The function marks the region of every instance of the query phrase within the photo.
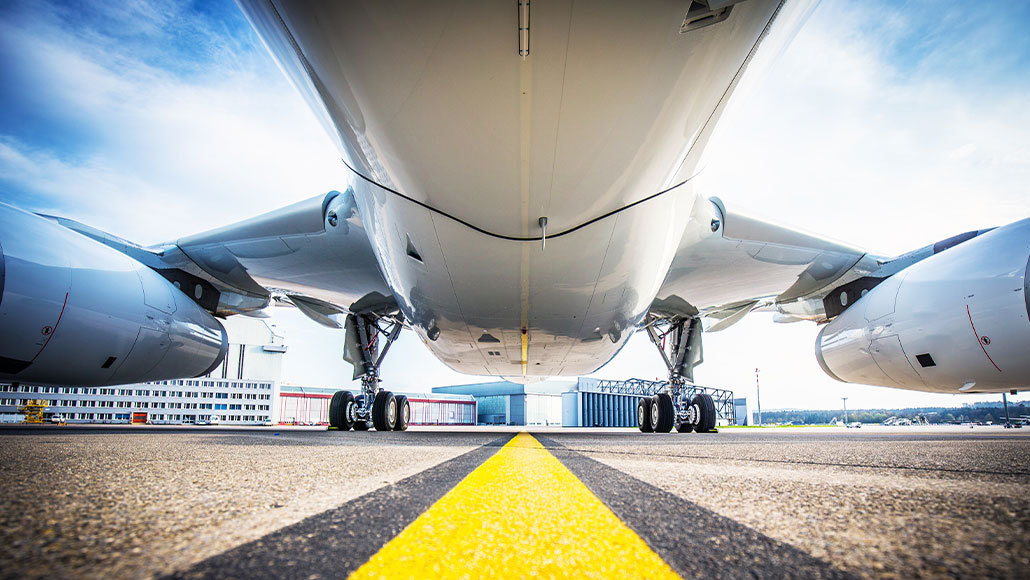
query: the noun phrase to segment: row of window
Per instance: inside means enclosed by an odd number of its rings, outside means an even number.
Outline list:
[[[151,402],[96,400],[51,400],[46,402],[47,406],[54,407],[128,408],[137,409],[202,409],[270,411],[270,405],[247,404],[249,405],[235,404],[189,403],[167,402]],[[18,406],[26,404],[30,399],[0,398],[0,404]]]
[[[272,396],[258,393],[215,393],[211,391],[201,394],[194,390],[151,390],[147,388],[121,388],[78,386],[43,386],[23,384],[18,385],[0,384],[0,393],[37,393],[43,395],[92,395],[126,397],[184,397],[188,398],[201,396],[216,399],[232,399],[271,400]],[[229,385],[213,385],[228,387]]]
[[[132,415],[123,413],[76,413],[65,416],[69,420],[94,421],[129,422]],[[209,415],[176,414],[155,414],[148,416],[148,420],[152,423],[168,422],[173,423],[194,423],[198,421],[205,421],[209,419]],[[266,422],[272,419],[267,415],[230,415],[220,418],[220,420],[230,422],[255,422],[259,421]]]
[[[223,381],[195,379],[179,379],[177,380],[155,381],[147,384],[177,386],[211,387],[232,388],[247,388],[269,390],[272,388],[271,383],[263,382]]]

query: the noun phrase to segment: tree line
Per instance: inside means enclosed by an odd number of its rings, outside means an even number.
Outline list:
[[[881,423],[892,417],[906,418],[914,421],[921,417],[931,424],[962,422],[990,422],[1001,423],[1006,419],[1002,403],[994,404],[977,403],[960,407],[924,407],[897,409],[860,409],[847,411],[848,422]],[[763,411],[762,420],[764,424],[828,424],[835,418],[842,422],[844,418],[843,410],[837,410],[785,410]],[[1009,403],[1009,416],[1013,419],[1030,415],[1030,402]]]

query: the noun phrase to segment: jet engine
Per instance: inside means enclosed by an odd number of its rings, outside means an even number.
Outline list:
[[[901,271],[868,290],[821,330],[816,340],[816,355],[822,370],[839,381],[938,392],[1000,392],[1030,388],[1030,288],[1027,281],[1030,268],[1030,218],[988,232],[924,259]],[[827,299],[848,302],[849,292],[831,292]]]
[[[221,323],[155,271],[115,250],[39,216],[0,203],[0,381],[85,386],[121,384],[205,375],[224,361],[228,348],[228,337]]]

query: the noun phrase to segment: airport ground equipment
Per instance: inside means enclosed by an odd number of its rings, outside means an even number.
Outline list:
[[[377,431],[406,430],[410,419],[410,404],[405,396],[395,396],[392,392],[381,390],[379,373],[383,360],[404,326],[404,316],[395,308],[347,315],[345,325],[346,333],[343,358],[354,366],[354,380],[361,379],[362,393],[356,397],[349,391],[338,391],[331,397],[329,413],[330,426],[342,430],[367,431],[371,423]],[[385,341],[380,352],[379,343],[380,336]]]
[[[668,317],[652,313],[645,329],[669,370],[669,378],[663,390],[638,403],[637,417],[641,431],[667,433],[674,428],[679,432],[709,432],[715,428],[717,417],[715,401],[711,394],[699,391],[693,383],[693,368],[704,361],[701,341],[702,323],[698,317]],[[728,400],[732,414],[732,393]]]
[[[44,423],[43,413],[48,405],[46,401],[40,400],[29,400],[23,405],[18,407],[18,412],[25,415],[24,423],[39,424]]]

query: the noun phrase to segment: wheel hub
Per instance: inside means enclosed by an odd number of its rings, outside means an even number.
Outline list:
[[[688,406],[687,415],[687,422],[693,425],[697,425],[699,422],[699,410],[697,405],[692,404]]]

